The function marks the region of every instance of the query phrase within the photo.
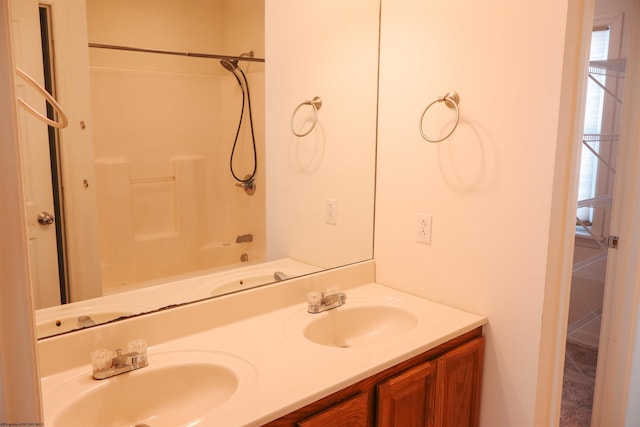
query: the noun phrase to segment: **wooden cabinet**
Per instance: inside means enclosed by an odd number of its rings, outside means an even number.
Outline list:
[[[410,369],[378,385],[377,412],[377,426],[382,427],[402,426],[407,427],[435,427],[435,420],[436,386],[436,363],[425,362],[415,367]]]
[[[266,425],[268,427],[282,427],[287,426],[310,427],[474,427],[478,425],[484,345],[480,327],[413,358],[394,366],[280,418]]]
[[[446,353],[437,360],[437,376],[436,399],[437,415],[436,426],[457,427],[477,426],[479,422],[479,412],[481,377],[484,350],[484,342],[480,340],[474,340]]]

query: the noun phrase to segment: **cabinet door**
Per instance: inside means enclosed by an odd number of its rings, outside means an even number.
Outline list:
[[[436,427],[476,427],[479,422],[479,412],[484,346],[484,337],[479,337],[445,354],[437,359],[437,408]]]
[[[425,362],[398,375],[378,385],[377,427],[433,427],[435,418],[435,395],[436,385],[435,370],[436,364],[429,362]]]
[[[370,425],[369,416],[369,407],[368,403],[369,397],[369,393],[361,393],[354,397],[340,402],[321,412],[296,423],[297,427],[361,427]]]

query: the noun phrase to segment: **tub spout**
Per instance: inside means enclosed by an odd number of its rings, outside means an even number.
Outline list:
[[[236,239],[236,243],[252,242],[253,240],[253,235],[249,233],[250,234],[238,235]]]

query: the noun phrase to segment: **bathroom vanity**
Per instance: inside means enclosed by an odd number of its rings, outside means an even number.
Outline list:
[[[48,427],[96,425],[247,426],[294,426],[311,427],[323,425],[394,426],[477,426],[484,348],[482,328],[488,319],[375,283],[373,261],[344,267],[109,324],[101,325],[39,341],[45,423]],[[98,348],[117,349],[141,337],[148,343],[148,366],[103,380],[93,380],[89,354]],[[343,305],[314,315],[308,312],[307,293],[325,290],[338,284],[347,299]]]
[[[304,407],[267,424],[266,427],[294,426],[307,427],[319,427],[329,425],[336,427],[357,425],[362,426],[478,426],[484,343],[480,327],[450,341],[343,389],[325,398]]]

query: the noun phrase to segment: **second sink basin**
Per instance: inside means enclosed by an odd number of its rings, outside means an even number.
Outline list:
[[[314,343],[326,346],[343,348],[384,343],[415,328],[418,323],[417,317],[407,308],[385,301],[372,301],[352,299],[347,299],[347,303],[340,307],[318,314],[298,313],[288,320],[289,335],[302,334],[305,339]]]
[[[52,426],[134,426],[138,425],[161,426],[192,426],[206,419],[207,414],[227,401],[239,391],[255,381],[256,373],[249,363],[226,354],[211,352],[179,352],[149,354],[149,366],[138,370],[100,381],[93,380],[88,372],[56,387],[55,395],[65,396],[59,407],[51,406],[54,413]]]
[[[308,340],[322,345],[346,348],[356,346],[372,344],[383,342],[412,329],[417,325],[417,318],[408,311],[398,307],[378,305],[371,305],[351,307],[346,305],[321,314],[322,317],[312,321],[304,330],[304,335]]]

